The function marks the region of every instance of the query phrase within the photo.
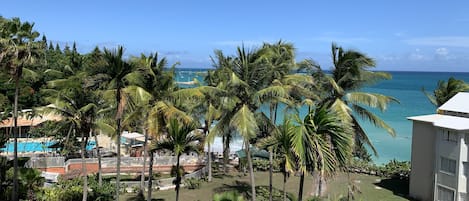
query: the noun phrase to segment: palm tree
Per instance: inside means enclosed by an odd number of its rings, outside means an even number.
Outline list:
[[[87,200],[88,190],[87,170],[85,162],[86,146],[90,134],[95,125],[95,121],[97,113],[97,105],[98,101],[97,97],[88,87],[86,81],[87,73],[81,72],[67,78],[50,81],[47,83],[51,89],[49,91],[52,95],[46,98],[50,105],[46,106],[43,111],[45,113],[52,112],[61,116],[62,120],[66,122],[70,125],[70,130],[75,134],[72,136],[80,135],[81,139],[81,149],[83,183],[83,201]]]
[[[25,68],[32,64],[39,53],[41,47],[40,43],[34,40],[39,37],[39,33],[33,30],[34,23],[25,22],[21,22],[19,18],[14,18],[10,20],[1,19],[0,25],[2,30],[0,34],[0,47],[2,47],[0,54],[0,64],[8,70],[12,79],[15,83],[14,108],[13,112],[14,124],[14,170],[12,200],[18,200],[18,166],[17,145],[18,129],[17,125],[18,111],[19,84],[23,75],[23,71],[33,72]]]
[[[26,168],[22,168],[21,167],[19,177],[20,175],[20,179],[23,184],[27,189],[28,199],[31,200],[35,200],[35,196],[37,191],[44,185],[45,179],[45,178],[41,176],[41,171],[40,171],[36,169]]]
[[[353,124],[355,132],[355,149],[356,153],[362,152],[366,152],[364,145],[368,145],[376,156],[378,154],[362,127],[359,123],[357,118],[361,118],[386,131],[392,136],[395,136],[395,130],[367,108],[376,108],[383,112],[387,109],[388,104],[392,102],[398,103],[398,100],[392,97],[381,94],[363,92],[359,91],[362,87],[370,85],[384,79],[391,79],[391,75],[384,72],[374,72],[368,69],[375,67],[375,63],[373,59],[360,52],[352,50],[345,50],[333,43],[332,46],[332,55],[334,67],[331,78],[323,73],[320,68],[313,75],[324,81],[321,86],[322,92],[318,93],[323,95],[321,105],[327,105],[337,111],[341,118],[350,120]]]
[[[285,115],[284,119],[283,124],[277,126],[277,130],[267,137],[263,139],[259,142],[259,146],[262,148],[266,147],[270,147],[277,155],[281,157],[281,168],[283,175],[283,200],[286,201],[286,185],[287,179],[290,173],[295,170],[297,157],[294,153],[293,145],[292,143],[295,127],[292,121],[292,118]]]
[[[164,139],[159,141],[152,147],[152,151],[161,150],[169,150],[173,152],[177,157],[176,172],[176,178],[175,182],[176,188],[176,201],[180,200],[179,199],[179,192],[181,180],[180,163],[180,158],[183,153],[187,153],[194,152],[200,153],[203,148],[203,135],[199,131],[195,130],[197,127],[195,123],[182,124],[175,118],[171,118],[167,126],[167,134]]]
[[[104,57],[107,65],[103,73],[104,75],[108,76],[109,81],[108,84],[108,89],[112,91],[114,95],[116,107],[116,113],[115,117],[116,121],[116,140],[117,148],[116,187],[116,200],[119,200],[120,188],[120,170],[121,154],[120,150],[121,146],[121,134],[122,130],[121,128],[122,124],[121,123],[124,112],[128,99],[123,92],[123,90],[127,84],[125,79],[127,75],[134,70],[130,64],[123,60],[123,47],[119,46],[113,51],[106,49],[104,51]]]
[[[298,125],[294,129],[294,133],[292,139],[293,149],[299,160],[298,168],[301,174],[298,200],[301,201],[303,194],[303,185],[305,173],[319,171],[319,181],[318,194],[320,197],[321,187],[321,183],[323,176],[331,175],[338,169],[346,166],[347,162],[352,155],[353,139],[353,132],[352,125],[347,119],[341,119],[333,109],[329,109],[325,106],[313,107],[302,121],[296,114],[295,120]]]
[[[272,57],[272,52],[265,48],[269,47],[267,44],[264,48],[252,51],[248,51],[243,47],[238,47],[236,57],[226,57],[220,51],[216,52],[218,62],[215,62],[216,72],[222,79],[212,77],[212,80],[217,80],[221,89],[225,90],[227,97],[223,97],[222,115],[219,121],[211,133],[213,135],[221,135],[229,133],[233,131],[242,136],[244,140],[244,144],[250,173],[252,199],[256,200],[254,178],[250,150],[250,144],[255,141],[254,139],[257,135],[260,128],[261,122],[270,122],[268,117],[263,113],[259,109],[265,97],[269,97],[269,100],[285,99],[287,92],[280,87],[269,88],[276,78],[281,78],[285,75],[289,74],[290,69],[285,66],[279,65],[273,65],[274,61],[281,58]]]
[[[143,121],[137,122],[142,126],[142,130],[145,136],[144,150],[147,150],[147,142],[151,135],[151,139],[155,140],[159,139],[161,134],[164,133],[166,121],[170,116],[176,116],[184,122],[187,122],[191,119],[179,109],[170,101],[179,101],[179,98],[171,98],[173,93],[178,89],[174,81],[174,71],[177,63],[171,66],[170,70],[167,69],[168,66],[166,58],[159,58],[157,53],[147,56],[143,54],[139,57],[132,58],[132,64],[136,66],[136,71],[128,75],[127,80],[136,87],[130,87],[127,91],[131,91],[136,95],[131,96],[138,101],[138,108],[132,113],[137,115],[138,119],[142,119],[141,113],[143,116]],[[150,155],[149,168],[148,192],[147,199],[151,201],[153,170],[153,152],[146,151],[144,157]],[[143,183],[145,164],[142,170],[141,191],[143,194]]]
[[[434,90],[432,95],[427,93],[423,87],[422,89],[423,93],[424,93],[432,104],[438,107],[442,105],[450,99],[459,92],[462,92],[469,91],[469,84],[464,82],[463,80],[459,80],[454,78],[455,77],[450,77],[447,82],[446,82],[442,80],[438,81],[437,88]]]

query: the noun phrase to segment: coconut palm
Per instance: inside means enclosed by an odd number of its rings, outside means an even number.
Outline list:
[[[175,182],[176,188],[176,201],[180,200],[179,199],[179,192],[181,180],[180,163],[180,158],[183,153],[188,153],[193,152],[200,153],[203,149],[203,135],[198,130],[194,130],[198,127],[195,123],[187,123],[185,124],[180,122],[175,118],[171,118],[167,126],[167,135],[161,140],[157,142],[151,149],[151,151],[162,150],[167,150],[171,151],[175,154],[177,158],[176,169],[176,178]]]
[[[220,104],[221,97],[226,96],[224,93],[225,91],[214,87],[208,86],[198,86],[200,87],[181,89],[173,93],[172,96],[180,100],[184,100],[186,108],[185,110],[195,119],[199,119],[203,120],[203,125],[202,129],[206,139],[204,140],[207,145],[208,153],[207,158],[208,176],[208,180],[210,183],[212,179],[211,158],[211,145],[214,139],[213,140],[214,135],[209,135],[209,133],[215,120],[219,119],[221,115]]]
[[[258,145],[262,148],[269,147],[280,157],[281,161],[281,168],[283,175],[283,200],[286,201],[286,185],[287,179],[290,173],[296,169],[296,162],[297,158],[294,152],[293,146],[292,142],[295,128],[295,126],[292,121],[292,118],[285,116],[284,119],[283,124],[279,125],[275,131],[269,136],[261,140]]]
[[[365,131],[359,123],[358,118],[371,122],[375,126],[383,129],[392,136],[395,136],[395,130],[380,118],[367,108],[376,108],[383,112],[387,109],[388,105],[392,102],[398,103],[398,100],[392,97],[381,94],[363,92],[359,91],[362,87],[371,85],[381,80],[391,78],[390,74],[383,72],[374,72],[369,69],[375,67],[375,60],[360,52],[352,50],[345,50],[333,43],[332,46],[332,56],[334,66],[330,77],[320,70],[313,74],[323,81],[321,87],[322,91],[321,93],[323,101],[320,105],[327,105],[337,111],[341,118],[350,120],[353,124],[355,132],[355,151],[367,152],[363,145],[369,146],[375,155],[379,155],[369,139]]]
[[[44,185],[45,179],[45,178],[41,176],[41,171],[40,171],[36,169],[25,168],[21,168],[19,176],[22,183],[22,185],[26,187],[28,196],[27,196],[29,200],[35,200],[36,192]]]
[[[81,72],[67,78],[50,81],[49,80],[48,85],[52,89],[48,92],[52,95],[45,99],[51,104],[43,108],[42,112],[47,113],[51,112],[61,116],[62,120],[69,124],[75,138],[78,134],[81,138],[81,149],[80,149],[82,161],[83,192],[83,200],[87,200],[88,188],[87,171],[85,162],[86,146],[90,134],[95,125],[95,121],[97,113],[97,108],[98,99],[95,93],[90,90],[86,82],[86,73]]]
[[[450,77],[447,82],[446,82],[442,80],[438,81],[437,87],[433,92],[433,94],[429,94],[424,90],[426,89],[422,88],[423,93],[424,93],[432,104],[438,107],[442,105],[450,99],[459,92],[462,92],[469,91],[469,84],[464,82],[463,80],[459,80],[454,78],[455,77]]]
[[[297,126],[294,129],[294,133],[292,139],[293,149],[299,160],[298,168],[301,174],[298,200],[302,201],[304,176],[307,172],[312,173],[317,171],[319,174],[319,182],[318,195],[320,195],[321,189],[321,182],[323,177],[331,175],[339,169],[345,167],[352,154],[353,140],[353,132],[352,125],[347,119],[341,119],[337,112],[324,106],[313,107],[302,121],[296,114],[295,118]]]
[[[250,150],[250,144],[258,134],[260,122],[269,119],[266,115],[259,111],[261,103],[260,99],[262,90],[267,88],[274,79],[273,75],[277,73],[281,74],[284,72],[278,72],[272,69],[268,61],[269,52],[264,49],[249,51],[242,47],[238,47],[236,57],[226,57],[222,54],[217,54],[218,62],[215,63],[217,73],[221,75],[223,79],[218,79],[220,88],[226,91],[227,97],[224,97],[222,109],[222,115],[218,123],[213,129],[212,135],[220,135],[227,134],[233,131],[242,136],[244,140],[244,144],[249,168],[251,184],[251,195],[253,200],[256,199],[254,178]],[[271,91],[274,96],[279,96],[277,92]]]
[[[130,64],[123,60],[123,55],[124,51],[122,46],[118,46],[116,50],[112,50],[104,49],[104,58],[106,62],[106,66],[103,70],[102,75],[107,76],[108,82],[107,87],[114,95],[116,107],[115,119],[116,121],[116,140],[117,148],[116,185],[116,200],[119,200],[120,186],[120,173],[121,151],[120,152],[121,144],[121,134],[122,130],[121,128],[122,124],[121,123],[128,98],[123,91],[127,84],[125,79],[127,75],[134,70]]]
[[[150,156],[148,188],[147,200],[151,200],[151,196],[153,168],[153,152],[148,152],[146,147],[150,136],[155,140],[159,138],[164,129],[165,118],[164,114],[165,112],[154,107],[158,105],[168,106],[166,107],[160,107],[169,110],[173,110],[173,112],[169,112],[169,114],[173,115],[177,113],[182,115],[182,112],[172,105],[166,102],[170,97],[171,93],[177,90],[177,86],[174,82],[174,71],[176,64],[172,65],[169,71],[167,68],[168,67],[166,58],[159,58],[157,53],[146,56],[143,54],[139,57],[132,58],[131,63],[136,66],[136,71],[130,74],[127,78],[132,85],[137,86],[129,89],[130,90],[141,94],[145,93],[147,96],[134,96],[137,97],[142,97],[135,100],[139,102],[136,109],[132,112],[139,120],[138,124],[142,126],[142,131],[145,136],[144,148],[145,152],[144,157],[144,164],[148,155]],[[145,167],[145,163],[142,168],[141,193],[143,193],[143,183]],[[142,90],[142,92],[138,92],[138,90]]]
[[[9,20],[2,18],[0,22],[1,29],[0,34],[0,45],[1,49],[0,54],[0,65],[8,71],[15,84],[14,107],[13,111],[14,127],[14,170],[12,200],[18,200],[18,166],[17,145],[18,129],[17,125],[18,109],[19,83],[23,76],[23,72],[34,73],[26,68],[34,62],[34,58],[38,57],[41,49],[41,43],[34,40],[39,37],[39,33],[33,30],[34,23],[25,22],[21,22],[19,18],[13,18]]]

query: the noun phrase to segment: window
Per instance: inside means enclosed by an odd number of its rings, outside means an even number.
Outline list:
[[[456,142],[458,142],[458,137],[457,133],[449,131],[449,130],[445,131],[444,132],[443,140],[445,141],[454,142],[458,143]]]
[[[454,201],[454,191],[450,189],[440,186],[438,186],[438,201]]]
[[[464,176],[468,177],[469,175],[469,163],[467,162],[463,162],[463,170]]]
[[[449,159],[444,157],[441,157],[440,162],[440,171],[442,171],[446,173],[455,174],[456,172],[456,160]]]

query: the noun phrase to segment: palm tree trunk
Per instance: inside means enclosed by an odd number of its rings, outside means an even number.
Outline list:
[[[318,187],[317,196],[320,197],[321,197],[322,193],[322,185],[323,177],[322,179],[323,175],[321,170],[319,173],[318,180]]]
[[[245,150],[248,164],[249,168],[250,175],[251,189],[251,193],[252,197],[251,200],[254,201],[256,200],[255,182],[254,178],[253,165],[250,151],[249,142],[250,141],[246,140],[245,145]]]
[[[287,176],[288,172],[286,170],[286,168],[285,168],[283,176],[283,201],[286,201],[286,188]]]
[[[14,168],[13,183],[13,187],[12,200],[15,201],[19,200],[18,194],[19,192],[18,171],[18,146],[17,142],[18,134],[18,127],[17,123],[18,117],[18,106],[19,86],[19,79],[17,76],[15,79],[15,86],[14,107],[14,128],[13,132],[14,136]]]
[[[273,192],[273,151],[271,147],[269,149],[269,201],[272,201],[273,199],[273,195],[271,194],[273,194],[272,190]]]
[[[176,173],[176,201],[179,201],[179,191],[181,179],[180,170],[180,154],[177,155]]]
[[[303,193],[304,184],[305,174],[304,172],[301,172],[300,181],[299,188],[298,197],[298,201],[302,201]]]
[[[207,141],[207,159],[208,177],[208,182],[211,182],[212,180],[212,162],[211,145],[209,141]],[[204,129],[205,138],[207,139],[208,133],[208,131],[210,127],[209,121],[205,120],[205,124]]]
[[[98,186],[101,187],[102,185],[102,163],[101,159],[100,148],[99,146],[97,134],[95,132],[94,137],[95,137],[96,149],[98,161]]]
[[[269,201],[272,201],[272,189],[273,171],[273,157],[272,159],[273,152],[272,147],[269,147]],[[274,110],[274,105],[275,104],[271,103],[269,108],[270,110],[270,118],[271,122],[275,125],[275,124],[274,115],[275,117]]]
[[[149,164],[149,171],[148,188],[147,201],[151,201],[152,193],[152,189],[153,173],[153,166],[154,156],[152,151],[150,151],[148,152],[150,157]]]
[[[208,163],[207,165],[208,169],[208,182],[211,182],[212,180],[212,160],[211,147],[210,143],[207,143],[208,149],[207,159]]]
[[[85,157],[86,147],[86,143],[85,139],[84,132],[81,131],[81,149],[82,167],[83,187],[83,196],[82,200],[85,201],[87,200],[88,188],[87,170],[86,165]]]
[[[148,135],[145,128],[142,129],[145,137],[144,139],[143,150],[143,163],[141,177],[141,181],[140,192],[143,196],[144,194],[145,187],[144,183],[145,179],[146,161],[148,152],[147,151]]]
[[[227,166],[229,162],[229,136],[223,136],[223,170],[224,174],[226,174],[230,171],[228,171],[228,166]]]
[[[119,117],[117,120],[117,137],[116,141],[117,147],[117,155],[116,174],[116,200],[119,200],[120,188],[120,179],[121,155],[121,120]]]

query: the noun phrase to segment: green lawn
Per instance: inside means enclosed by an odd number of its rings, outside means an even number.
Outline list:
[[[358,174],[350,174],[353,182],[362,193],[356,193],[356,200],[362,200],[377,201],[381,200],[392,201],[409,200],[404,197],[407,192],[408,184],[400,180],[383,179],[373,176]],[[250,193],[249,176],[245,176],[241,173],[233,173],[226,176],[216,176],[211,183],[203,182],[200,189],[190,190],[182,188],[180,194],[180,200],[189,201],[207,201],[212,200],[214,194],[218,192],[235,191],[242,193]],[[328,182],[325,194],[332,200],[336,200],[341,196],[347,196],[347,178],[346,174],[340,174],[335,178]],[[160,200],[171,201],[175,199],[175,190],[167,190],[165,191],[154,191],[153,196],[154,200]],[[291,176],[288,180],[286,189],[296,197],[298,192],[299,177]],[[268,172],[255,172],[256,186],[268,186]],[[310,176],[305,179],[304,198],[309,198],[312,191],[312,184],[313,180]],[[276,173],[274,176],[274,188],[281,190],[283,178],[282,174]],[[121,196],[122,200],[134,200],[135,194],[128,194]]]

